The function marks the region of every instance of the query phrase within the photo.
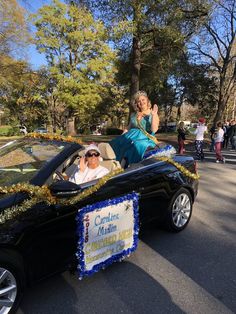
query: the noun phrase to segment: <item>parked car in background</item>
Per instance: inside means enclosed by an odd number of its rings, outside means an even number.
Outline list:
[[[40,127],[36,129],[35,128],[34,132],[37,133],[43,134],[48,133],[48,130],[44,127]]]
[[[194,202],[198,189],[198,180],[180,171],[176,165],[155,158],[151,156],[138,163],[131,165],[108,180],[105,184],[88,196],[73,204],[50,204],[41,199],[19,215],[1,222],[3,214],[15,210],[30,197],[26,192],[11,192],[6,195],[0,193],[0,313],[5,314],[16,310],[25,287],[52,274],[66,270],[75,260],[78,241],[77,235],[76,216],[78,209],[98,202],[123,196],[134,191],[140,195],[139,208],[139,218],[141,224],[157,219],[172,232],[179,232],[187,226],[191,218]],[[85,148],[79,144],[68,141],[49,140],[25,137],[14,142],[0,150],[0,186],[14,186],[18,183],[28,182],[33,185],[38,186],[47,185],[54,196],[68,200],[94,186],[99,180],[95,180],[79,185],[67,181],[63,181],[62,172],[68,175],[73,169],[78,167],[78,160],[83,154]],[[191,156],[173,155],[174,161],[184,167],[193,174],[196,174],[196,163]],[[115,156],[109,155],[106,149],[102,152],[102,145],[108,143],[99,143],[103,165],[109,169],[115,165],[120,168],[122,167],[114,162]],[[38,132],[47,132],[46,128],[37,128]]]

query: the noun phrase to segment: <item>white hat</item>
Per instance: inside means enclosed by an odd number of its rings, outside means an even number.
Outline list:
[[[89,144],[91,145],[87,146],[84,152],[85,156],[88,152],[88,151],[93,150],[97,151],[100,155],[101,153],[98,147],[94,144]]]

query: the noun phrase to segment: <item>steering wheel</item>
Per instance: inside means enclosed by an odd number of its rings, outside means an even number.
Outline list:
[[[65,180],[65,178],[60,171],[55,171],[55,174],[58,179],[59,177],[59,180]]]

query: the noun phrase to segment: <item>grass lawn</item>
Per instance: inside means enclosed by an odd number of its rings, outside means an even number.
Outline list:
[[[76,137],[80,138],[84,143],[97,142],[109,142],[109,141],[118,136],[112,135],[94,135],[90,134],[92,135],[81,135]],[[170,132],[166,133],[157,133],[156,136],[159,141],[169,143],[176,147],[178,145],[177,142],[177,133],[173,132]],[[22,136],[12,136],[8,137],[4,136],[0,136],[0,146],[1,146],[10,141],[12,141],[16,139],[22,138]],[[194,140],[194,135],[187,135],[186,143],[188,146],[188,144],[192,145]]]
[[[176,148],[178,147],[177,134],[177,132],[158,133],[157,131],[156,138],[157,136],[158,141],[168,143],[172,145]],[[111,136],[103,135],[81,135],[83,136],[78,136],[82,141],[86,143],[95,142],[109,142],[109,141],[118,136],[110,135]],[[190,148],[190,150],[194,150],[194,145],[195,135],[189,133],[186,137],[185,144],[186,148]],[[210,140],[207,135],[205,139],[205,143],[209,144]]]
[[[10,141],[12,141],[23,137],[21,136],[0,136],[0,146],[4,145],[5,144]]]

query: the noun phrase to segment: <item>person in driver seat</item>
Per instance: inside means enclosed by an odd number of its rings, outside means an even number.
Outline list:
[[[102,177],[109,173],[109,170],[99,164],[99,158],[101,154],[100,150],[99,149],[96,145],[92,144],[90,144],[85,150],[85,152],[84,157],[81,157],[79,162],[79,166],[73,175],[72,175],[67,179],[72,182],[79,184],[91,181]]]

